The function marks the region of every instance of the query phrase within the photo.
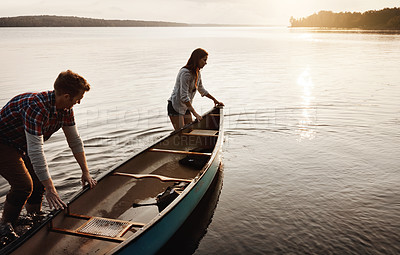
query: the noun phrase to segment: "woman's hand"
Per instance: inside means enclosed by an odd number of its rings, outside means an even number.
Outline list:
[[[198,121],[201,121],[203,119],[202,116],[196,113],[194,113],[194,115]]]
[[[214,100],[215,107],[216,106],[223,106],[225,105],[221,102],[217,100]]]

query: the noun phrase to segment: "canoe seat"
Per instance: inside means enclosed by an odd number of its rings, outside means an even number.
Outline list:
[[[73,235],[102,240],[114,242],[122,242],[126,239],[122,237],[127,231],[133,227],[143,227],[145,224],[106,218],[98,217],[94,217],[69,213],[65,216],[72,217],[82,219],[87,219],[87,221],[75,230],[64,229],[58,228],[51,226],[50,230],[54,232]]]
[[[96,217],[93,217],[90,219],[75,231],[82,233],[105,236],[113,238],[120,237],[130,228],[133,224],[129,222],[117,221],[116,220],[100,218]]]
[[[194,129],[189,132],[185,133],[182,133],[183,135],[198,136],[216,137],[218,137],[217,132],[218,134],[218,130],[214,130],[200,129]]]

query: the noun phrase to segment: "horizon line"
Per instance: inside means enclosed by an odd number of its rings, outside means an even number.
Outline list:
[[[224,27],[222,26],[231,27],[236,27],[234,26],[241,27],[271,27],[286,26],[283,24],[234,24],[212,23],[191,23],[172,21],[151,20],[131,19],[114,19],[96,18],[79,16],[65,15],[40,14],[36,14],[38,15],[28,15],[8,16],[4,16],[0,17],[0,19],[14,18],[31,17],[62,17],[82,19],[98,20],[109,21],[120,21],[124,22],[125,21],[130,22],[128,21],[135,22],[149,22],[149,23],[153,22],[171,24],[191,26],[215,26]]]

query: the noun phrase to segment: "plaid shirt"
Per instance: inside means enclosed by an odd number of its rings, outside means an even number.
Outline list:
[[[46,92],[34,93],[27,93],[15,96],[0,110],[0,142],[2,142],[10,145],[25,153],[27,152],[27,145],[25,133],[25,129],[30,134],[39,136],[43,135],[45,141],[49,139],[51,135],[63,126],[70,126],[75,125],[73,110],[57,110],[56,108],[55,91],[44,91]]]

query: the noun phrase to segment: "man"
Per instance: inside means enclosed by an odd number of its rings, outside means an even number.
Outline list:
[[[24,93],[13,98],[0,110],[0,173],[10,184],[11,188],[6,197],[0,227],[1,234],[11,236],[11,239],[17,237],[13,230],[12,226],[17,220],[24,204],[28,214],[40,213],[44,193],[51,209],[62,209],[67,206],[60,198],[54,186],[48,170],[43,148],[43,142],[50,138],[53,133],[62,128],[72,152],[82,171],[82,185],[89,184],[91,189],[96,185],[96,181],[90,175],[81,139],[76,128],[72,107],[77,103],[79,104],[85,92],[90,90],[90,86],[84,78],[73,72],[69,70],[60,73],[54,84],[54,90],[37,93]]]

